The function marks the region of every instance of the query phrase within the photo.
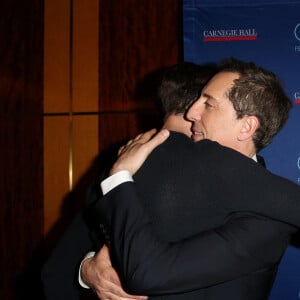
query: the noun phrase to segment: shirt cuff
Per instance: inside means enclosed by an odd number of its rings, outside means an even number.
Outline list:
[[[79,270],[78,280],[81,287],[88,289],[90,289],[90,287],[86,285],[83,281],[81,277],[81,267],[84,261],[87,259],[95,256],[95,252],[88,252],[85,256],[80,265]]]
[[[129,171],[125,170],[122,170],[112,175],[101,182],[101,187],[103,195],[107,194],[110,191],[114,188],[121,184],[125,182],[133,182],[133,179]]]

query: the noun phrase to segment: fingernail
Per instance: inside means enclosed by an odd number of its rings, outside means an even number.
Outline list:
[[[162,132],[163,136],[167,137],[168,135],[169,137],[169,130],[165,129],[162,129],[161,134]]]

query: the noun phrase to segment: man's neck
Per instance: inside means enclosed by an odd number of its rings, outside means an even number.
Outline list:
[[[254,143],[249,141],[246,141],[242,142],[237,145],[235,150],[236,150],[246,156],[250,158],[256,157],[256,150],[254,146]]]
[[[184,134],[190,137],[191,135],[191,130],[190,132],[191,126],[191,122],[185,120],[183,114],[171,114],[171,115],[167,117],[163,125],[163,128],[165,128],[171,131],[179,132]]]

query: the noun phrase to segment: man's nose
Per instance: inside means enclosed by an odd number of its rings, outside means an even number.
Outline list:
[[[200,99],[193,103],[193,104],[189,109],[186,115],[187,119],[190,121],[199,121],[201,118],[201,104]]]

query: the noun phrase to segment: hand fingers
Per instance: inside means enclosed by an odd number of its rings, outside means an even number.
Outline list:
[[[146,142],[153,137],[153,135],[158,131],[154,128],[150,130],[137,136],[134,140],[137,141],[139,140],[140,142],[144,143]]]
[[[119,171],[123,170],[127,170],[133,176],[142,165],[149,155],[156,147],[162,143],[167,139],[169,135],[169,131],[167,129],[163,129],[156,134],[156,129],[152,129],[142,134],[134,141],[128,145],[119,149],[119,155],[117,160],[114,164],[110,171],[109,175],[112,175]]]
[[[126,145],[121,146],[118,151],[118,156],[119,156],[127,149],[132,145],[132,146],[136,144],[136,143],[140,143],[142,144],[146,142],[155,134],[157,130],[155,128],[143,133],[141,133],[138,135],[133,139],[129,140],[126,144]]]
[[[95,291],[99,298],[101,299],[118,300],[116,299],[122,300],[131,299],[146,299],[149,297],[143,296],[133,295],[126,293],[123,289],[118,276],[116,272],[112,267],[108,267],[102,272],[101,281],[101,285],[99,281],[99,285],[95,286]],[[106,251],[106,249],[102,249],[102,250]]]
[[[106,299],[115,300],[120,299],[118,300],[133,299],[148,299],[148,297],[146,296],[132,295],[125,292],[120,285],[114,283],[110,281],[104,280],[103,283],[102,288],[96,291],[97,294],[100,299]]]
[[[103,299],[109,300],[146,300],[149,298],[146,296],[129,295],[127,296],[121,296],[110,293],[107,293],[106,298]],[[100,298],[102,299],[104,298]]]
[[[118,156],[124,151],[125,147],[125,145],[124,145],[120,147],[118,151]]]
[[[147,150],[148,154],[152,152],[151,151],[166,140],[169,136],[170,132],[166,129],[162,129],[151,139],[147,142]],[[152,134],[153,136],[153,133]]]
[[[140,139],[144,134],[145,133],[141,133],[137,135],[132,141],[136,141]]]
[[[135,137],[136,138],[130,140],[126,145],[127,146],[129,146],[133,144],[140,143],[145,143],[149,141],[157,131],[155,128],[152,129],[143,133],[141,133]]]

